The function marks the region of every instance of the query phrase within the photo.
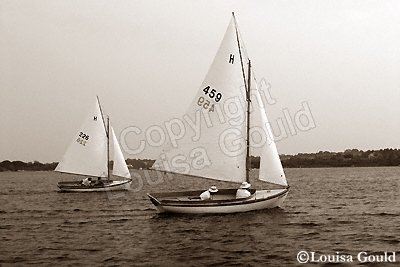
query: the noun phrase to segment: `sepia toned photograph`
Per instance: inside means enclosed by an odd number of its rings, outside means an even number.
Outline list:
[[[358,266],[399,266],[400,259],[400,2],[393,0],[376,1],[346,0],[259,1],[195,0],[78,0],[0,0],[0,266]]]

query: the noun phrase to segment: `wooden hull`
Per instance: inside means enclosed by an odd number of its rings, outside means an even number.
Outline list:
[[[58,186],[61,192],[99,192],[112,191],[129,190],[132,180],[130,179],[128,180],[122,180],[120,181],[118,180],[106,182],[102,185],[100,185],[86,186],[82,185],[80,181],[62,182],[58,182]]]
[[[216,214],[245,212],[280,207],[283,203],[290,189],[286,188],[286,189],[262,190],[253,190],[251,197],[240,199],[235,199],[235,195],[236,189],[222,189],[215,195],[214,195],[212,200],[201,200],[196,197],[202,192],[200,191],[194,191],[170,193],[148,194],[149,197],[152,202],[157,208],[160,213],[171,213],[194,214]]]

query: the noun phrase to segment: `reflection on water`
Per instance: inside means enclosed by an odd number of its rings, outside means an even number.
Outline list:
[[[36,172],[0,173],[2,184],[0,188],[0,264],[17,263],[25,265],[30,263],[71,265],[78,264],[90,265],[181,266],[233,265],[242,266],[274,265],[278,266],[297,265],[296,255],[300,250],[313,251],[318,253],[333,254],[337,251],[343,254],[355,255],[359,252],[399,251],[400,213],[398,204],[400,203],[399,184],[400,168],[340,168],[322,169],[285,169],[291,188],[283,208],[237,214],[201,216],[173,215],[159,215],[146,196],[146,192],[209,188],[212,183],[221,188],[228,187],[226,183],[178,176],[156,184],[143,183],[143,189],[138,192],[128,192],[111,199],[104,193],[57,193],[56,184],[61,178],[60,174],[49,172]],[[253,180],[253,186],[261,187],[262,183]]]

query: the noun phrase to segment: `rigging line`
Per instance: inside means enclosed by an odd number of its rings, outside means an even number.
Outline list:
[[[246,118],[247,123],[246,128],[246,167],[245,165],[246,173],[246,181],[248,182],[250,181],[249,177],[249,173],[251,164],[250,153],[250,139],[249,135],[250,127],[250,102],[251,104],[250,96],[251,68],[251,64],[250,59],[246,58],[248,59],[248,81],[246,81],[246,76],[244,70],[243,60],[241,50],[237,25],[236,19],[233,11],[232,14],[234,21],[238,46],[241,63],[242,72],[246,91],[247,111],[246,110],[247,116],[247,120]]]
[[[104,128],[106,135],[107,138],[109,138],[109,133],[108,133],[106,124],[102,108],[100,101],[98,96],[96,95],[97,100],[100,111],[102,118]]]
[[[250,100],[249,97],[247,85],[245,72],[244,69],[243,60],[242,56],[240,43],[239,38],[238,32],[236,19],[233,11],[232,14],[234,20],[236,36],[237,41],[238,45],[239,52],[241,64],[242,73],[244,82],[245,89],[246,91],[246,96],[248,102]]]

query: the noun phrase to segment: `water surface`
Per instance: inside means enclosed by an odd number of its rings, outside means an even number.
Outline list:
[[[338,252],[355,256],[361,251],[370,252],[397,251],[397,261],[400,261],[400,197],[399,188],[400,167],[383,168],[345,168],[285,169],[291,189],[282,209],[226,215],[200,216],[171,216],[159,215],[144,193],[148,192],[193,189],[204,189],[213,184],[221,188],[226,187],[227,183],[177,176],[158,176],[153,172],[146,176],[143,172],[136,172],[131,192],[114,194],[98,193],[57,193],[56,181],[67,179],[65,175],[49,172],[0,172],[0,265],[6,265],[16,263],[22,265],[34,264],[51,266],[56,263],[63,266],[81,265],[132,266],[297,266],[296,254],[301,250],[312,251],[321,254],[334,254]],[[254,181],[252,186],[261,187],[263,183]]]

